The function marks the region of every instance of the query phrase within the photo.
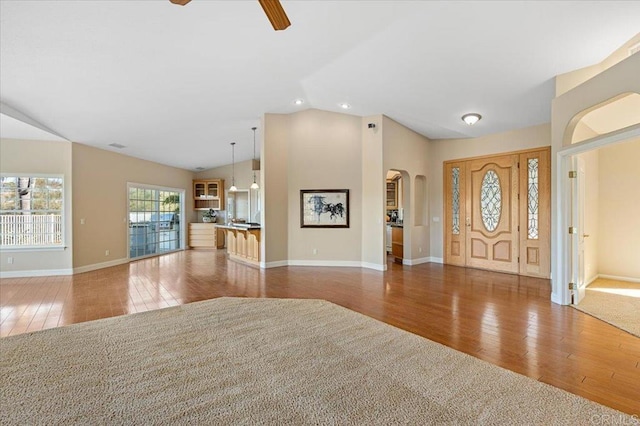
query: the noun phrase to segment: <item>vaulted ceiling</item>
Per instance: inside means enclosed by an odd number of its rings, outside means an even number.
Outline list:
[[[187,169],[208,168],[230,163],[230,141],[236,141],[236,160],[251,159],[253,147],[252,126],[259,126],[262,113],[288,113],[309,107],[358,115],[384,114],[429,138],[475,137],[550,121],[550,102],[554,95],[553,77],[600,61],[640,31],[640,2],[612,1],[494,1],[281,1],[293,25],[284,31],[274,31],[257,1],[219,1],[195,0],[183,7],[171,4],[168,0],[20,1],[1,0],[0,5],[0,101],[68,140],[107,149],[114,143],[126,146],[118,152]],[[27,137],[22,126],[2,118],[2,137]],[[484,119],[471,128],[459,119],[465,112],[480,112]],[[344,111],[339,104],[348,103],[351,108]],[[304,100],[302,105],[294,105],[295,98]]]

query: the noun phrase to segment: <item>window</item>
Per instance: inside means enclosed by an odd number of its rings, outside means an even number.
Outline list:
[[[62,176],[39,176],[35,175],[19,176],[1,175],[0,180],[0,245],[4,248],[58,247],[63,245],[63,203],[64,181]]]

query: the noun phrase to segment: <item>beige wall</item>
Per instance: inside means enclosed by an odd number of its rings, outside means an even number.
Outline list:
[[[362,221],[362,190],[361,117],[318,110],[307,110],[292,115],[289,122],[288,171],[288,259],[294,261],[299,260],[348,261],[361,262]],[[349,189],[350,228],[314,229],[300,227],[300,189]]]
[[[264,228],[267,266],[288,264],[361,265],[378,269],[386,269],[385,242],[385,187],[386,171],[390,168],[406,171],[407,181],[412,182],[417,175],[427,176],[428,139],[381,115],[362,117],[317,110],[307,110],[289,115],[267,114],[264,119],[263,163],[265,206]],[[300,227],[300,189],[350,189],[350,229],[312,229]],[[408,261],[429,258],[429,240],[428,225],[413,226],[413,210],[410,205],[414,197],[412,184],[405,184],[405,253]],[[377,127],[369,128],[368,123],[374,123]]]
[[[468,158],[478,156],[494,154],[547,146],[551,144],[549,124],[543,124],[517,130],[470,139],[448,139],[432,141],[430,148],[429,175],[430,184],[429,189],[430,193],[431,239],[431,257],[443,258],[443,200],[443,162],[448,160]],[[438,222],[434,222],[434,218],[438,218]]]
[[[175,168],[75,143],[72,148],[73,174],[73,216],[74,220],[73,247],[73,259],[74,268],[80,268],[122,260],[128,258],[127,249],[128,221],[127,182],[185,189],[185,215],[186,222],[194,220],[192,197],[192,183],[193,175],[191,171]],[[110,255],[105,257],[105,250],[110,250]],[[85,219],[85,225],[80,224],[81,219]]]
[[[386,235],[386,215],[385,200],[386,174],[383,163],[383,115],[364,117],[361,122],[362,142],[362,230],[362,262],[367,265],[379,269],[386,269],[386,252],[384,248]],[[371,129],[367,126],[372,122],[376,127]]]
[[[289,189],[289,171],[290,115],[272,114],[265,114],[263,121],[264,136],[261,145],[261,180],[263,184],[261,189],[264,196],[264,209],[262,215],[263,228],[262,232],[263,242],[261,246],[261,258],[267,266],[286,265],[288,258]]]
[[[637,163],[640,158],[640,137],[634,140],[613,145],[603,148],[599,152],[599,208],[598,228],[599,232],[598,243],[598,266],[599,274],[616,276],[636,279],[640,279],[640,227],[634,221],[635,217],[640,210],[640,168]]]
[[[72,147],[70,142],[56,142],[4,139],[0,141],[0,172],[10,174],[18,173],[23,174],[51,174],[64,175],[64,210],[65,222],[64,243],[68,247],[64,250],[30,251],[12,251],[4,250],[0,251],[1,270],[3,274],[22,271],[32,271],[33,275],[46,274],[70,274],[73,266],[72,247],[73,232],[72,221]],[[13,257],[13,264],[8,264],[7,257]]]
[[[402,204],[404,211],[404,258],[408,264],[416,263],[424,261],[431,256],[430,243],[430,228],[428,223],[415,226],[415,180],[417,176],[426,176],[428,181],[429,171],[430,147],[429,140],[389,118],[384,115],[383,120],[383,171],[382,178],[386,177],[386,172],[391,169],[402,171]]]
[[[559,96],[574,88],[620,62],[628,57],[628,49],[640,42],[640,32],[618,49],[612,53],[600,63],[556,76],[556,96]]]

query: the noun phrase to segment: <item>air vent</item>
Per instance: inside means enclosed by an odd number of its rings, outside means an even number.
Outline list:
[[[630,56],[640,51],[640,43],[638,43],[635,45],[630,47],[629,50],[629,56]]]
[[[122,149],[126,147],[126,146],[116,143],[113,143],[111,144],[108,145],[115,148]]]
[[[196,167],[195,170],[201,171],[206,169],[203,167]]]

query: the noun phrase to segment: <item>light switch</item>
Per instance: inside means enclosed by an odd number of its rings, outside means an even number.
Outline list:
[[[438,217],[433,217],[433,222],[440,222],[440,218]]]
[[[85,224],[85,219],[83,218],[80,219],[80,224],[83,225]]]

